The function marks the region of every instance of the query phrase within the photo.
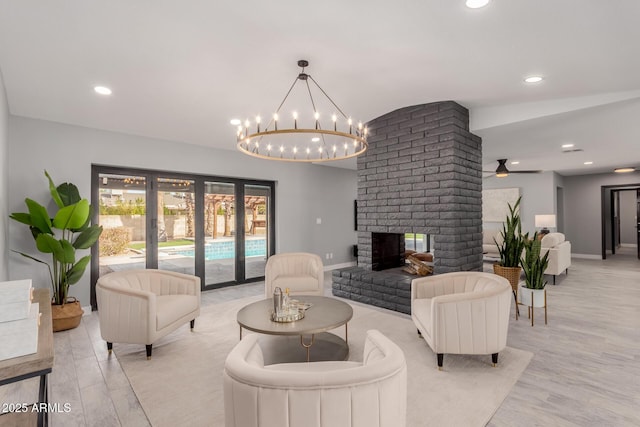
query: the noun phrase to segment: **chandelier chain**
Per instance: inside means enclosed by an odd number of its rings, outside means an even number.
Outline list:
[[[281,111],[280,110],[286,101],[289,95],[297,83],[298,77],[296,77],[293,82],[282,101],[276,110],[276,114],[277,114]],[[268,123],[266,128],[268,129],[268,127],[272,124],[274,119],[273,120],[273,116]]]
[[[313,78],[310,74],[309,77],[313,82],[325,96],[340,113],[346,119],[348,119],[347,115],[344,113],[332,99]]]

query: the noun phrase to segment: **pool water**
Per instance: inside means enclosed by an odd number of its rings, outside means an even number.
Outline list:
[[[205,244],[205,261],[213,260],[233,258],[235,257],[235,241],[231,240],[224,241],[212,242]],[[266,239],[253,239],[245,241],[245,257],[260,256],[266,256]],[[190,257],[194,257],[195,253],[194,249],[188,249],[186,250],[182,250],[172,251],[173,254],[181,255]]]

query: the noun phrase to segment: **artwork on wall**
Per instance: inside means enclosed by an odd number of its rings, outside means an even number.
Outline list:
[[[520,194],[520,188],[504,188],[502,189],[484,189],[482,192],[483,213],[482,222],[503,222],[509,213],[508,205],[511,204],[513,206],[517,201]]]

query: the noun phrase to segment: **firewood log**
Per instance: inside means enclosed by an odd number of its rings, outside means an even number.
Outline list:
[[[429,265],[425,262],[421,261],[414,256],[411,255],[406,258],[409,262],[411,267],[416,270],[417,274],[421,276],[425,276],[433,273],[433,267]]]

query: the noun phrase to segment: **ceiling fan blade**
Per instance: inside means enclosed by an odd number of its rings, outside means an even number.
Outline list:
[[[510,170],[509,173],[512,174],[532,174],[541,173],[544,171],[540,170],[528,170],[516,171]]]

